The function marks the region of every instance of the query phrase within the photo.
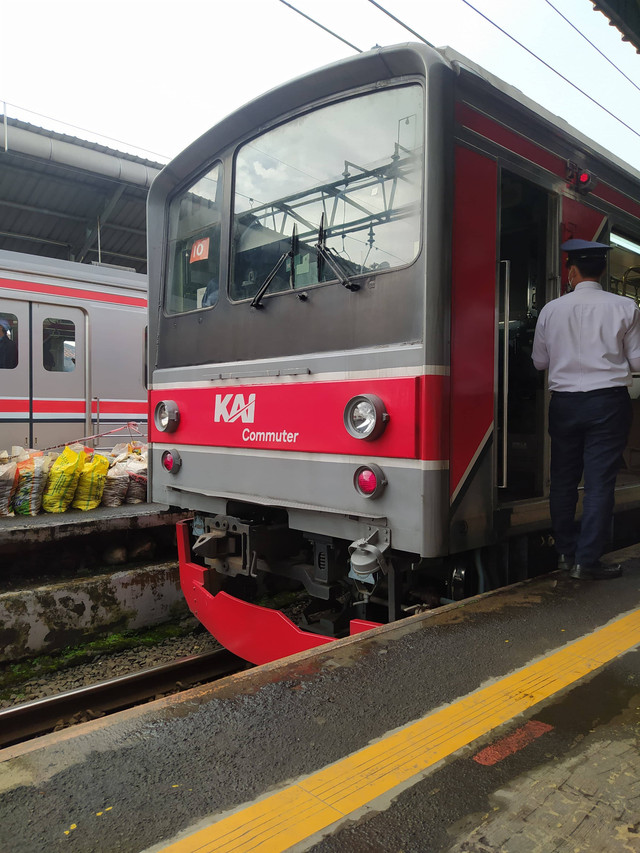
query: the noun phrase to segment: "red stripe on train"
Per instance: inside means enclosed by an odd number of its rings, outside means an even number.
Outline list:
[[[462,125],[484,137],[493,141],[505,148],[516,153],[537,164],[556,175],[564,178],[566,174],[566,161],[544,149],[485,115],[479,113],[466,104],[458,102],[456,106],[456,120]]]
[[[465,127],[542,167],[558,177],[565,178],[567,174],[567,165],[566,161],[483,114],[479,113],[468,105],[460,102],[456,104],[456,120]],[[597,197],[636,217],[640,216],[640,204],[607,184],[597,183],[589,194]]]
[[[24,399],[18,399],[4,398],[0,400],[0,412],[23,412],[28,414],[29,410],[29,401]]]
[[[151,440],[159,442],[171,441],[177,445],[243,447],[304,452],[363,455],[374,457],[415,458],[433,461],[448,460],[448,377],[439,375],[430,376],[331,382],[304,382],[255,386],[243,385],[228,387],[172,389],[150,392],[151,412],[161,400],[174,400],[180,411],[180,422],[177,430],[170,435],[158,431],[151,418]],[[343,420],[344,409],[350,398],[360,394],[372,394],[382,398],[390,419],[383,434],[373,441],[355,439],[347,432]]]
[[[145,297],[134,297],[64,286],[52,285],[16,280],[0,278],[0,287],[31,293],[70,297],[95,302],[101,302],[146,308],[148,303]]]

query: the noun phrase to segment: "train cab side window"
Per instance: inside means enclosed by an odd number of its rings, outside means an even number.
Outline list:
[[[631,298],[640,306],[640,241],[628,237],[616,232],[612,231],[610,235],[610,243],[613,248],[609,255],[610,268],[609,273],[610,289],[615,292]]]
[[[43,321],[43,367],[50,372],[73,372],[76,367],[76,345],[75,324],[69,320],[57,318],[48,318]]]
[[[230,297],[236,302],[254,297],[268,281],[266,296],[362,275],[369,275],[409,264],[416,258],[420,247],[424,144],[423,88],[414,84],[357,96],[306,113],[251,140],[239,149],[235,162],[235,186]]]
[[[167,313],[174,314],[214,307],[219,300],[220,231],[220,212],[222,184],[220,164],[216,164],[209,172],[171,201],[169,209],[169,241],[168,274],[165,295],[165,309]]]
[[[16,368],[18,364],[18,321],[16,315],[5,313],[0,313],[0,369],[7,370]]]

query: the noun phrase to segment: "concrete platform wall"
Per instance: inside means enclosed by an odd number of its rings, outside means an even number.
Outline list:
[[[83,643],[112,632],[151,626],[188,614],[188,609],[179,585],[179,571],[176,561],[155,566],[112,572],[85,578],[0,594],[0,662],[9,662]]]

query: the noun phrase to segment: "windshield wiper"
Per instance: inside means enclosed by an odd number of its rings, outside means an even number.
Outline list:
[[[257,308],[263,308],[262,299],[269,287],[271,283],[283,265],[287,258],[291,258],[291,286],[293,289],[294,283],[293,279],[295,275],[294,266],[294,259],[297,248],[297,233],[295,223],[292,231],[290,248],[280,256],[276,264],[256,293],[250,304],[250,307]]]
[[[317,276],[319,283],[322,278],[322,261],[326,262],[343,286],[350,291],[356,291],[360,289],[360,285],[350,281],[349,276],[345,271],[340,262],[339,256],[326,247],[325,243],[326,239],[326,232],[324,226],[324,211],[321,215],[318,233],[318,241],[315,247],[317,254]]]

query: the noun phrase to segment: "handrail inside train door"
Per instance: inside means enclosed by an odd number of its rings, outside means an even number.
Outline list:
[[[503,401],[502,424],[502,476],[498,488],[507,488],[508,470],[508,397],[509,375],[509,334],[510,312],[509,308],[510,296],[510,282],[511,260],[504,260],[499,263],[504,266],[504,322],[503,345],[503,365],[502,388]]]

